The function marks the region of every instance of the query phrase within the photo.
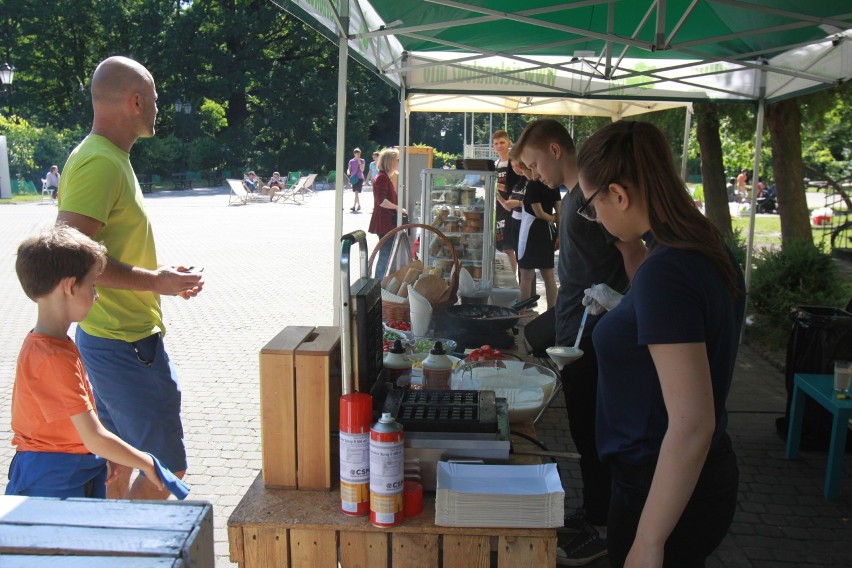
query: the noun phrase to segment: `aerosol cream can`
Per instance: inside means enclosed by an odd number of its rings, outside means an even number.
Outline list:
[[[345,514],[355,516],[365,516],[369,513],[370,449],[370,427],[372,420],[372,396],[362,393],[350,393],[340,397],[339,449],[341,509]]]
[[[395,421],[391,413],[383,413],[380,419],[370,430],[370,522],[376,527],[392,527],[401,524],[404,517],[403,508],[404,474],[404,435],[402,425]]]

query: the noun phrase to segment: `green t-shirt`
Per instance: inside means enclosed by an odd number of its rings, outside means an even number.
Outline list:
[[[105,245],[111,258],[129,265],[152,270],[158,267],[153,231],[144,207],[143,197],[127,153],[102,136],[90,134],[73,150],[64,167],[58,191],[58,210],[77,213],[94,219],[104,224],[94,238]],[[125,341],[136,341],[158,332],[165,333],[159,295],[153,292],[117,289],[98,286],[99,298],[81,325],[84,331],[94,336]]]

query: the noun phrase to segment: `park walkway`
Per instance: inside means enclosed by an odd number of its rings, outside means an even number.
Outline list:
[[[206,287],[202,295],[190,301],[164,297],[168,352],[179,367],[184,395],[184,425],[190,465],[186,481],[192,486],[191,499],[207,500],[214,505],[217,567],[229,566],[226,529],[227,518],[259,470],[261,465],[258,392],[258,350],[286,325],[331,325],[332,319],[334,193],[321,191],[302,205],[262,203],[228,207],[225,188],[173,192],[167,191],[145,195],[161,262],[205,266]],[[850,518],[852,514],[852,467],[847,463],[841,500],[832,504],[822,498],[825,454],[805,452],[802,460],[791,462],[783,459],[783,444],[774,432],[774,419],[783,412],[785,396],[782,375],[747,346],[740,353],[730,405],[730,430],[741,466],[741,501],[732,531],[707,566],[732,567],[852,566]],[[0,205],[0,370],[0,440],[0,491],[5,487],[5,475],[13,453],[8,421],[15,362],[20,344],[35,320],[35,305],[23,295],[13,271],[17,243],[40,227],[53,223],[57,209],[52,204]],[[540,437],[552,450],[572,450],[561,400],[548,411],[539,426]],[[367,228],[373,195],[362,193],[363,214],[350,214],[351,192],[345,195],[344,231]],[[575,463],[562,463],[568,510],[576,505],[579,471]],[[604,558],[592,566],[609,566]]]

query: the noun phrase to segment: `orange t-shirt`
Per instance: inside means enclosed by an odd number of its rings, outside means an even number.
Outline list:
[[[93,410],[95,406],[93,394],[78,350],[70,338],[60,339],[42,334],[30,333],[25,340],[19,354],[12,397],[12,418],[11,423],[14,434],[12,441],[19,451],[52,452],[72,454],[89,454],[70,418],[74,415]]]

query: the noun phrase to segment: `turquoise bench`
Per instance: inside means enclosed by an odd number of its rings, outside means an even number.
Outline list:
[[[840,481],[843,471],[847,434],[852,413],[852,399],[848,398],[844,400],[835,397],[833,391],[833,375],[795,374],[790,412],[789,425],[785,455],[787,459],[798,458],[804,411],[805,397],[809,396],[833,415],[832,430],[824,489],[825,499],[838,500],[840,493]]]

